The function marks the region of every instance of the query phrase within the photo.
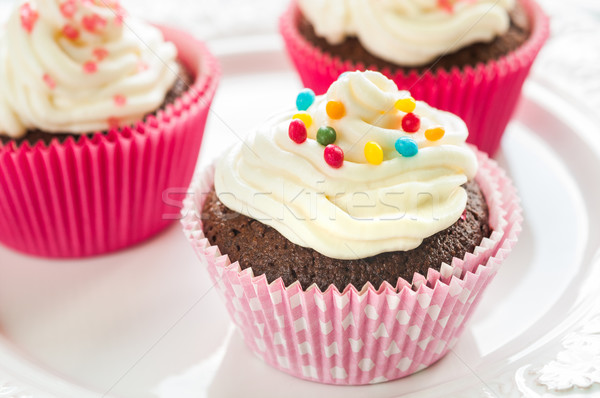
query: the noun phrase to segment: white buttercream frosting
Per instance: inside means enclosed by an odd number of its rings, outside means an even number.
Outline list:
[[[256,131],[247,141],[232,148],[216,165],[215,189],[220,200],[229,208],[273,227],[295,244],[311,248],[329,257],[341,259],[363,258],[384,252],[415,249],[423,239],[449,227],[460,218],[466,207],[467,195],[462,185],[475,176],[477,169],[476,157],[465,141],[468,135],[466,125],[455,115],[435,109],[419,101],[413,113],[421,118],[421,128],[415,133],[406,133],[400,127],[404,113],[393,107],[397,100],[409,96],[408,92],[398,90],[395,84],[377,71],[345,73],[331,86],[326,95],[319,97],[308,110],[313,119],[306,142],[299,144],[291,140],[288,133],[293,111],[274,117]],[[341,168],[333,168],[324,161],[324,147],[315,140],[318,128],[325,125],[333,127],[337,133],[336,143],[346,154]],[[401,157],[393,144],[401,137],[410,137],[418,144],[419,152],[413,157]],[[380,165],[368,164],[363,147],[370,141],[376,141],[383,149],[384,159]],[[340,101],[344,106],[347,114],[339,120],[329,119],[326,110],[327,101]],[[425,130],[439,126],[445,128],[445,135],[439,141],[429,141],[425,136]]]
[[[29,128],[38,128],[47,132],[87,133],[134,122],[158,108],[174,82],[178,71],[176,47],[171,43],[165,42],[161,32],[156,28],[123,13],[117,0],[29,0],[18,2],[0,36],[0,133],[15,137],[22,136]]]
[[[340,44],[346,37],[355,36],[368,51],[381,58],[403,66],[419,66],[435,60],[439,56],[452,52],[477,42],[488,42],[507,31],[510,25],[509,11],[514,7],[515,0],[298,0],[299,6],[304,16],[310,21],[318,35],[324,38],[331,44]]]

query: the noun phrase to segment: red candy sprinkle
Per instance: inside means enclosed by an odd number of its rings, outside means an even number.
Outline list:
[[[79,36],[79,32],[76,28],[69,24],[65,24],[63,27],[62,32],[64,36],[71,40],[76,40]]]
[[[62,2],[59,7],[60,7],[60,11],[63,16],[68,19],[72,18],[76,12],[77,8],[75,0],[68,0],[63,2]]]
[[[420,118],[416,115],[413,113],[407,113],[402,119],[402,127],[404,131],[410,133],[414,133],[418,131],[420,127]]]
[[[56,83],[52,77],[48,74],[47,73],[43,75],[43,80],[52,91],[56,86]]]
[[[37,20],[39,16],[37,10],[32,9],[30,3],[24,3],[20,8],[20,16],[22,27],[29,33],[31,33]]]
[[[305,125],[302,121],[298,119],[293,119],[289,126],[289,136],[291,140],[299,144],[305,142],[307,138],[307,130]]]
[[[327,164],[334,168],[339,168],[343,165],[344,159],[344,155],[343,151],[339,146],[332,144],[327,145],[324,151],[324,158]]]
[[[97,70],[97,65],[95,62],[91,61],[88,61],[83,64],[83,69],[85,73],[87,73],[91,74],[96,72]]]
[[[461,218],[460,216],[461,220],[465,221],[467,217],[466,216],[466,211],[465,209],[461,216]]]
[[[116,106],[121,107],[125,105],[126,103],[126,97],[120,94],[118,94],[114,96],[114,101]]]
[[[106,20],[98,14],[91,14],[93,15],[84,16],[81,23],[84,29],[92,33],[96,33],[100,29],[106,26]]]
[[[98,61],[100,61],[107,57],[109,54],[108,50],[107,50],[104,48],[97,48],[93,50],[93,54]]]

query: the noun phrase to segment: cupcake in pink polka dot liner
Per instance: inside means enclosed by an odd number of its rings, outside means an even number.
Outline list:
[[[190,189],[196,194],[186,200],[182,222],[187,236],[226,303],[226,307],[250,349],[270,365],[298,377],[324,383],[354,385],[382,382],[407,376],[440,360],[454,345],[487,286],[515,244],[522,219],[514,186],[494,161],[465,142],[469,131],[459,117],[416,100],[379,72],[345,72],[321,97],[306,88],[296,98],[296,109],[276,115],[255,131],[248,140],[228,150],[212,167],[198,175]]]
[[[95,255],[122,249],[150,237],[166,227],[174,217],[163,217],[170,212],[177,214],[176,198],[165,201],[163,196],[168,189],[189,184],[200,148],[206,119],[220,74],[217,62],[202,43],[186,33],[173,28],[151,25],[128,14],[117,0],[28,0],[16,2],[0,37],[0,243],[28,254],[51,257],[78,257]]]

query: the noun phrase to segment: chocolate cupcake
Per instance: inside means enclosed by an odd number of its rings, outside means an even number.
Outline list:
[[[515,242],[521,217],[513,187],[502,171],[482,153],[465,144],[467,128],[460,118],[416,100],[377,71],[344,73],[323,96],[317,97],[308,89],[297,96],[297,110],[272,118],[246,141],[232,148],[191,187],[196,195],[186,203],[184,224],[188,237],[226,300],[228,309],[250,348],[269,364],[302,378],[336,384],[362,384],[399,378],[418,371],[442,357],[455,342],[480,293]]]
[[[80,257],[104,253],[128,247],[150,237],[169,225],[168,212],[177,212],[177,200],[163,197],[168,188],[184,186],[189,183],[199,150],[206,118],[219,76],[216,61],[203,44],[181,31],[164,27],[155,27],[127,14],[118,1],[46,0],[18,1],[0,39],[0,243],[33,255],[53,257]]]
[[[280,28],[290,55],[305,85],[320,94],[344,71],[370,69],[378,70],[394,80],[400,88],[409,89],[415,97],[441,109],[453,112],[464,119],[470,131],[469,141],[488,153],[494,153],[515,106],[524,80],[536,56],[548,34],[548,19],[533,0],[455,0],[397,0],[374,2],[362,1],[358,2],[306,0],[293,1],[281,20]]]
[[[412,250],[381,253],[370,257],[348,260],[342,260],[328,257],[309,247],[305,247],[292,243],[275,229],[252,218],[229,209],[219,200],[214,190],[210,192],[203,206],[202,213],[204,217],[203,228],[204,235],[212,245],[218,245],[223,254],[227,254],[231,262],[239,262],[242,270],[251,266],[255,275],[264,274],[270,283],[281,277],[286,287],[298,281],[305,290],[314,284],[324,291],[332,284],[341,292],[349,285],[361,287],[368,283],[378,288],[385,281],[394,286],[400,278],[410,281],[415,274],[426,275],[430,268],[439,271],[442,265],[451,263],[453,258],[462,258],[468,253],[472,253],[482,240],[490,235],[487,204],[479,186],[472,180],[465,185],[468,197],[465,212],[452,226],[424,239],[422,244]]]

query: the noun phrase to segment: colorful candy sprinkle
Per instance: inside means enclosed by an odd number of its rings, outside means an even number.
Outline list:
[[[37,10],[33,9],[29,3],[23,3],[20,8],[20,14],[21,24],[24,29],[29,33],[31,33],[39,16]]]
[[[46,72],[43,76],[43,80],[48,87],[52,90],[56,87],[56,83],[52,77],[47,73]]]
[[[77,8],[75,0],[67,0],[63,2],[59,6],[61,14],[66,18],[69,19],[73,17],[76,12]]]
[[[440,127],[434,127],[436,128],[431,128],[426,130],[424,134],[426,139],[430,141],[435,141],[439,140],[444,137],[445,133],[445,132],[444,128]]]
[[[405,137],[401,137],[396,140],[395,144],[395,148],[398,152],[398,153],[404,157],[411,157],[415,156],[418,152],[418,147],[417,143],[413,139]]]
[[[315,99],[315,95],[314,91],[308,88],[304,88],[298,95],[296,99],[296,105],[298,110],[301,111],[305,111],[314,103]]]
[[[364,152],[366,159],[370,164],[377,165],[381,164],[383,160],[383,151],[379,144],[373,141],[368,141],[364,148]]]
[[[416,114],[412,113],[407,113],[402,119],[402,129],[406,132],[410,133],[414,133],[418,131],[420,127],[420,119]]]
[[[342,102],[336,101],[329,101],[326,106],[326,111],[328,115],[331,119],[337,120],[340,119],[345,116],[346,110],[345,112],[345,107]]]
[[[71,40],[76,40],[79,36],[79,32],[76,28],[69,24],[65,24],[62,29],[62,32],[64,36]]]
[[[299,119],[295,119],[290,122],[288,133],[290,139],[298,144],[305,142],[307,138],[307,130],[305,124]]]
[[[466,210],[467,209],[465,209],[462,214],[460,218],[463,221],[465,221],[467,217]]]
[[[114,100],[116,106],[121,107],[125,105],[127,101],[125,96],[120,94],[118,94],[113,97],[113,101]]]
[[[294,119],[298,119],[302,121],[306,127],[307,129],[311,127],[313,121],[311,115],[304,111],[302,111],[297,113],[291,118]]]
[[[335,129],[331,127],[327,126],[323,126],[318,129],[316,137],[318,143],[324,146],[327,146],[334,143],[337,139],[337,135]]]
[[[97,70],[97,65],[95,62],[91,61],[88,61],[83,64],[83,69],[85,73],[92,74],[96,72]]]
[[[324,151],[324,158],[327,164],[334,168],[340,168],[343,164],[344,158],[344,154],[342,149],[335,145],[331,144],[327,145]]]
[[[411,97],[407,97],[409,98],[404,98],[397,100],[395,104],[395,108],[400,111],[406,113],[410,113],[414,111],[416,107],[416,101]]]

